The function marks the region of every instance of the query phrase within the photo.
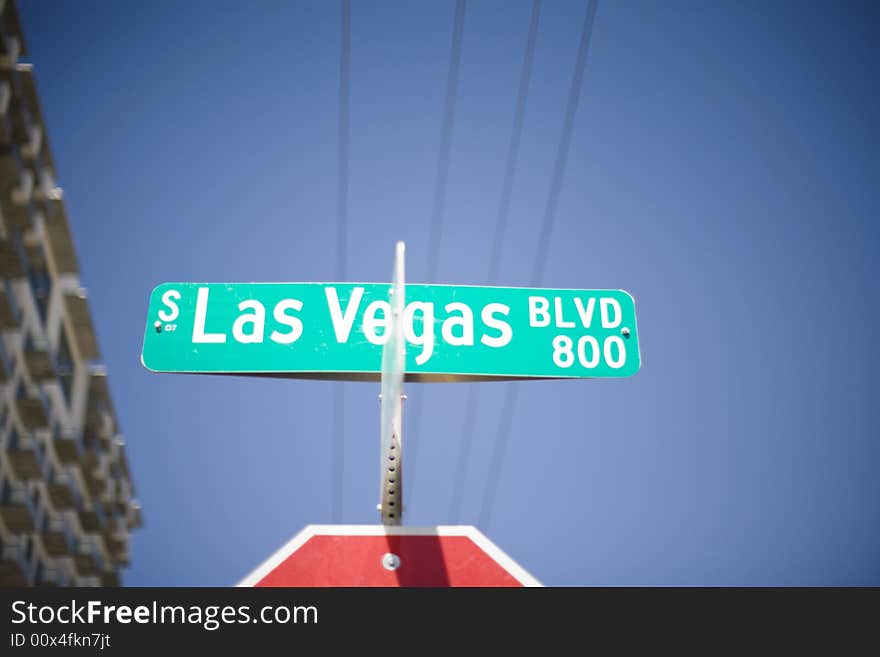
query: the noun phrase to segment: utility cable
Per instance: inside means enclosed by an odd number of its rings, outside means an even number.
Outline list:
[[[532,73],[542,1],[533,0],[528,33],[515,107],[514,118],[508,150],[488,269],[487,285],[495,285],[497,281],[509,210],[529,89]],[[457,524],[459,518],[471,449],[477,410],[479,406],[479,386],[471,383],[466,402],[464,418],[449,516],[450,523]]]
[[[349,150],[350,62],[350,22],[351,11],[350,0],[341,0],[341,14],[338,113],[338,153],[336,248],[336,279],[341,282],[345,281],[347,275],[346,266],[347,257]],[[331,460],[333,472],[331,507],[331,515],[334,522],[341,522],[343,503],[344,459],[345,407],[344,383],[339,382],[334,385],[332,440]]]
[[[598,1],[589,0],[583,25],[564,117],[562,132],[552,174],[547,203],[540,228],[532,275],[532,285],[537,287],[541,284],[553,229],[559,197],[571,143],[575,116],[577,110]],[[519,383],[508,384],[502,408],[502,415],[495,443],[484,495],[479,517],[479,526],[485,529],[489,526],[512,423]]]
[[[457,0],[453,22],[452,41],[446,84],[440,144],[429,233],[426,283],[435,282],[441,240],[455,111],[457,95],[466,5],[466,0]],[[419,436],[423,403],[422,396],[418,395],[411,403],[411,419],[407,433],[410,437],[407,456],[409,464],[407,478],[409,488],[407,499],[411,503],[413,497],[418,451],[420,440]]]

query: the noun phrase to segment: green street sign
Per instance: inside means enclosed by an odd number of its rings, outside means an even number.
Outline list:
[[[362,283],[165,283],[155,288],[151,296],[141,359],[145,367],[155,372],[248,374],[287,377],[360,380],[378,380],[382,367],[382,349],[392,319],[388,284]],[[641,365],[633,297],[623,290],[581,290],[406,284],[404,318],[406,380],[415,381],[447,381],[477,379],[626,377],[636,373]]]

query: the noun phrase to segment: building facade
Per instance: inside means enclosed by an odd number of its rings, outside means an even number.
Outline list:
[[[121,571],[129,562],[130,532],[142,523],[104,368],[99,364],[100,354],[85,289],[80,284],[77,259],[61,189],[54,184],[57,176],[31,66],[19,60],[27,54],[17,9],[12,0],[0,0],[0,585],[119,586]]]

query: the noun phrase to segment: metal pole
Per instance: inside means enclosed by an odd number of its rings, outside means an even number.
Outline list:
[[[405,244],[399,241],[396,245],[392,285],[389,292],[390,321],[388,326],[386,342],[383,347],[381,381],[380,502],[378,506],[383,525],[400,525],[402,521],[403,507],[402,467],[403,463],[402,432],[402,403],[405,398],[403,393],[406,341],[403,332],[403,317],[405,305]]]

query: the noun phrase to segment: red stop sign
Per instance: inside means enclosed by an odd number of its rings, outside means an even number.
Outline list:
[[[473,526],[414,527],[371,525],[309,525],[242,581],[239,586],[325,587],[500,587],[541,586],[538,582]]]

